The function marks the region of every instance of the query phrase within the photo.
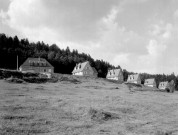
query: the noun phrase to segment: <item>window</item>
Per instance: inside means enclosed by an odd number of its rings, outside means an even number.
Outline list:
[[[78,67],[81,68],[81,65]]]
[[[44,72],[46,72],[46,69],[44,69]]]
[[[52,70],[50,69],[47,71],[52,72]]]

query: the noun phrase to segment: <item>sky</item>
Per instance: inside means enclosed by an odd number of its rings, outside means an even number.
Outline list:
[[[32,42],[43,41],[49,44],[56,44],[61,48],[65,48],[69,46],[71,50],[76,48],[79,52],[83,52],[91,55],[95,59],[102,59],[116,66],[120,65],[124,69],[135,72],[142,73],[144,72],[154,74],[169,74],[173,73],[178,74],[178,5],[178,0],[0,0],[0,33],[4,33],[11,37],[16,35],[20,38],[27,38]]]

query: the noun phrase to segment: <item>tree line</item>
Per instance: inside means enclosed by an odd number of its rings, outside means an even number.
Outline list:
[[[88,61],[90,62],[91,66],[96,68],[99,77],[106,77],[107,73],[108,68],[116,68],[116,67],[103,60],[95,60],[88,54],[83,53],[79,53],[76,49],[71,51],[69,47],[66,47],[66,49],[61,49],[55,44],[50,45],[43,42],[39,42],[35,43],[33,42],[29,43],[28,39],[24,39],[18,40],[20,39],[16,36],[12,37],[9,37],[4,34],[0,34],[0,68],[12,69],[16,69],[17,67],[17,55],[19,60],[19,65],[20,65],[29,57],[39,58],[44,58],[50,62],[54,67],[54,72],[59,73],[67,74],[71,74],[76,64],[77,63],[81,62]]]
[[[95,67],[98,73],[98,77],[100,77],[105,78],[109,69],[117,68],[121,68],[119,65],[116,67],[112,65],[108,62],[101,60],[94,60],[89,54],[81,53],[80,53],[76,50],[75,49],[71,51],[69,47],[66,47],[66,49],[61,49],[55,44],[50,45],[40,41],[35,43],[33,42],[29,42],[28,39],[20,39],[16,36],[12,37],[10,37],[2,33],[1,35],[0,33],[0,68],[12,69],[16,69],[17,67],[17,55],[19,60],[19,65],[20,65],[29,57],[33,57],[37,58],[39,57],[44,58],[50,62],[54,67],[54,72],[59,73],[67,74],[71,74],[76,64],[80,62],[89,61],[92,67]],[[175,76],[174,72],[170,75],[160,74],[153,75],[145,73],[141,74],[142,83],[144,83],[144,80],[148,78],[155,78],[158,85],[160,81],[167,81],[174,80],[176,84],[176,88],[178,91],[178,76]],[[135,72],[130,72],[125,69],[123,69],[124,81],[126,81],[128,76],[129,75],[134,73]]]
[[[169,81],[174,80],[175,84],[175,89],[178,90],[178,76],[175,75],[173,71],[173,73],[169,75],[161,74],[152,74],[144,73],[140,73],[141,81],[142,84],[144,84],[145,79],[154,78],[155,78],[155,80],[158,88],[159,83],[165,81],[171,82]],[[128,75],[134,74],[134,72],[129,72],[125,69],[123,69],[124,81],[127,81]]]

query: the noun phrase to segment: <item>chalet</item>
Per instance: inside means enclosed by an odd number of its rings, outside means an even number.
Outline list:
[[[166,82],[161,82],[159,83],[159,87],[157,88],[164,90],[168,87],[168,81],[164,81]]]
[[[52,73],[54,72],[54,68],[46,59],[42,58],[29,58],[20,66],[19,70],[23,72],[27,72],[42,73]]]
[[[121,82],[125,81],[123,79],[123,74],[122,69],[110,69],[112,70],[108,70],[108,72],[106,78],[112,80],[116,80],[120,82]]]
[[[97,77],[98,74],[95,68],[93,66],[92,68],[89,62],[90,61],[87,61],[85,62],[76,64],[76,65],[73,70],[72,73],[74,75],[82,76],[86,76]]]
[[[141,84],[141,81],[140,74],[132,74],[134,75],[129,75],[127,81],[127,83],[132,83]]]
[[[150,78],[152,79],[146,79],[144,83],[145,86],[154,87],[156,87],[156,82],[154,78]]]

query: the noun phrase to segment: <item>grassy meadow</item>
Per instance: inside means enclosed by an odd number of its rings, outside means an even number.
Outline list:
[[[12,83],[2,79],[0,81],[0,135],[42,135],[40,134],[49,135],[178,135],[178,92],[170,93],[165,92],[155,89],[142,86],[141,87],[123,84],[120,84],[114,81],[109,81],[105,79],[101,79],[82,77],[75,77],[68,75],[61,75],[58,82],[54,83],[24,83],[26,82],[18,83]]]

